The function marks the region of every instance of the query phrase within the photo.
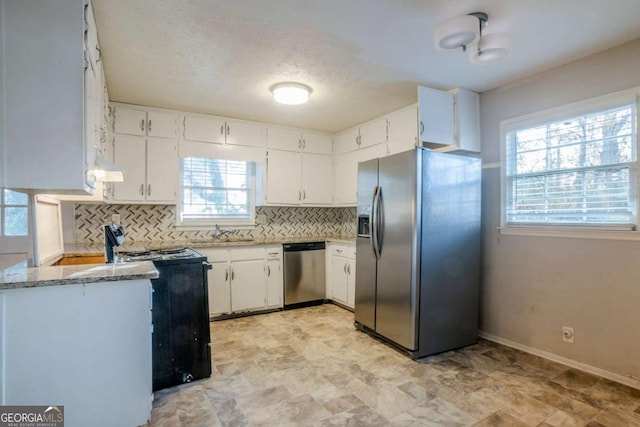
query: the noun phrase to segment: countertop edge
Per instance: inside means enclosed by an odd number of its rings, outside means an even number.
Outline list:
[[[120,282],[136,280],[148,280],[158,278],[159,273],[151,261],[134,263],[118,264],[91,264],[67,266],[54,266],[8,269],[0,272],[0,291],[6,290],[45,287],[60,286],[74,284],[86,284],[110,282]]]

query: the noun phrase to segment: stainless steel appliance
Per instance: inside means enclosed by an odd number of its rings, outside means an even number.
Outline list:
[[[391,343],[417,358],[469,345],[477,341],[479,279],[481,163],[479,159],[430,151],[422,148],[360,163],[358,170],[358,229],[356,261],[355,323],[356,327]]]
[[[292,243],[283,245],[284,261],[284,308],[287,309],[322,303],[325,296],[325,242],[310,242],[308,243]]]
[[[153,365],[152,374],[154,391],[211,376],[211,364],[207,272],[212,267],[205,256],[189,248],[175,248],[134,252],[122,252],[118,254],[124,262],[152,261],[159,272],[159,278],[151,280],[153,289],[152,310],[153,333],[152,338],[152,357]]]

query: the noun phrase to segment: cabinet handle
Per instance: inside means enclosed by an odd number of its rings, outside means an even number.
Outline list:
[[[225,272],[226,273],[225,276],[225,282],[228,281],[229,277],[229,269],[226,269]]]
[[[226,134],[229,135],[230,135],[230,127],[227,123],[226,125]]]
[[[306,192],[304,189],[302,192],[303,194],[302,199],[305,200],[306,198]]]
[[[141,121],[141,131],[145,132],[144,131],[144,124],[145,120],[143,118]]]
[[[350,264],[347,264],[347,272],[350,276],[351,274]]]
[[[302,147],[302,140],[300,139],[297,141],[299,142],[298,147],[300,150]]]
[[[273,256],[278,255],[278,252],[269,252],[268,255]]]
[[[299,197],[298,198],[299,202],[301,199],[301,191],[299,191],[298,194]]]
[[[231,270],[231,280],[234,280],[235,274],[234,270],[232,268]]]
[[[96,45],[95,51],[96,50],[98,54],[97,56],[96,63],[101,61],[101,51],[99,47],[99,46]]]
[[[184,116],[183,119],[183,139],[186,139],[186,116]]]
[[[341,249],[336,249],[337,254],[338,253],[342,253],[344,251]]]
[[[346,275],[347,273],[347,264],[345,263],[343,267],[343,270]]]
[[[420,134],[421,136],[424,132],[424,125],[423,121],[420,121]]]
[[[144,184],[141,184],[140,189],[140,193],[143,197],[144,195]]]
[[[224,125],[221,125],[220,134],[223,135],[224,133]]]
[[[151,186],[152,185],[148,184],[148,190],[147,195],[150,196],[151,196]]]
[[[150,119],[148,122],[148,131],[151,132],[152,126],[152,122]]]
[[[269,278],[271,274],[270,266],[267,266],[267,274]]]
[[[305,149],[306,149],[306,140],[304,139],[302,139],[302,148]]]

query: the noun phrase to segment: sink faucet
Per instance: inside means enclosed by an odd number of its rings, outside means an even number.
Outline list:
[[[227,237],[235,231],[233,230],[225,230],[220,228],[218,224],[216,224],[215,227],[215,231],[213,235],[214,240],[215,239],[218,239],[224,236],[228,236]]]

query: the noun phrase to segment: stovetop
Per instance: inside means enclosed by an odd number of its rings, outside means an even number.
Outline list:
[[[189,248],[173,248],[171,249],[162,249],[154,250],[119,252],[118,256],[122,262],[154,261],[169,261],[202,258],[203,255]]]

